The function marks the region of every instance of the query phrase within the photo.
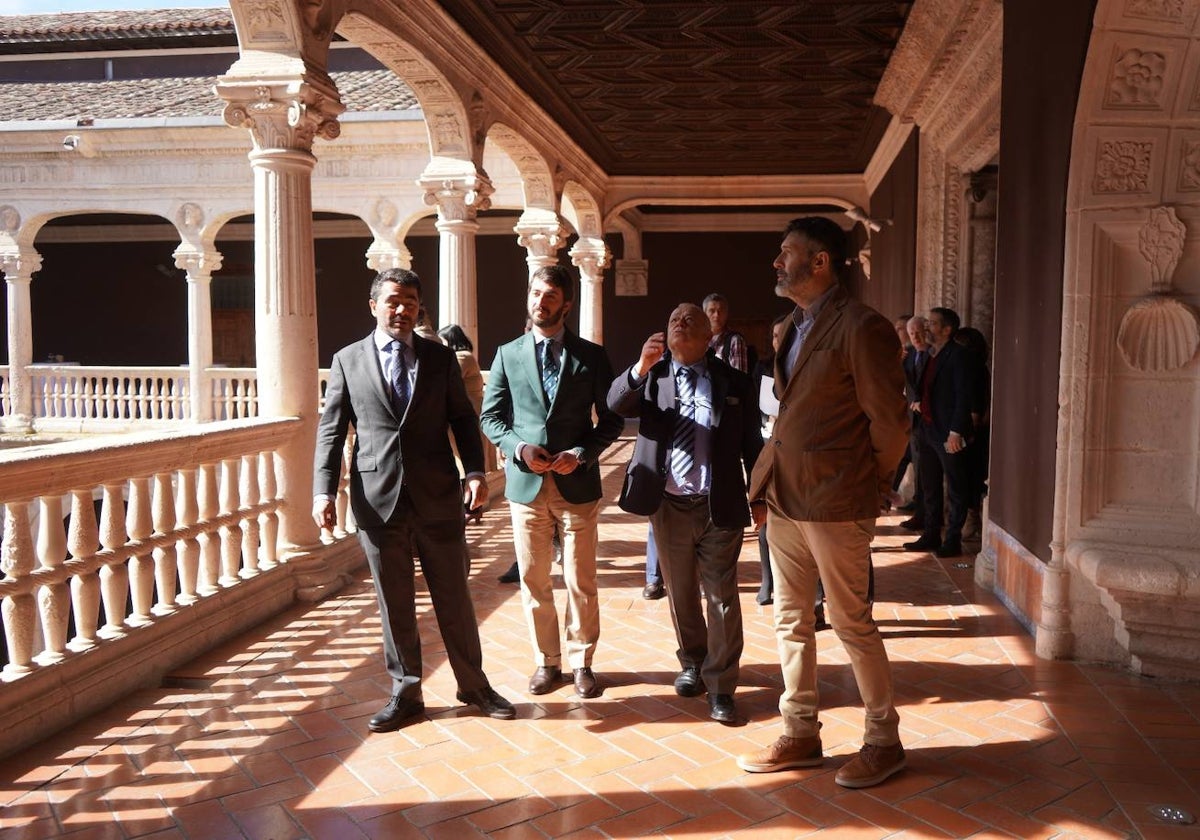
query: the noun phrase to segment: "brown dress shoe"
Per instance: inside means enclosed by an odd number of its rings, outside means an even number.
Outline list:
[[[818,735],[801,738],[782,736],[773,744],[762,751],[740,755],[737,759],[738,766],[745,771],[755,773],[773,772],[790,769],[819,766],[824,760],[820,737]]]
[[[863,788],[877,785],[906,767],[906,756],[902,745],[898,744],[884,746],[869,744],[864,744],[858,755],[839,768],[835,777],[836,783],[844,787],[853,788]]]
[[[574,669],[573,676],[576,693],[579,697],[585,699],[597,697],[601,693],[595,677],[590,667]]]
[[[529,683],[529,693],[536,695],[543,695],[553,690],[562,677],[561,669],[557,666],[539,666],[531,677]]]

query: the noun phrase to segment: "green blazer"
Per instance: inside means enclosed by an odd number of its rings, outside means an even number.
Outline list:
[[[561,377],[553,404],[548,404],[542,384],[532,332],[499,347],[490,370],[480,417],[481,430],[506,456],[506,496],[512,501],[529,505],[541,489],[544,476],[552,476],[562,496],[574,505],[598,500],[602,494],[598,456],[617,439],[623,428],[623,419],[607,408],[607,393],[614,375],[604,348],[568,332],[564,333]],[[542,446],[553,453],[579,448],[582,464],[570,475],[536,474],[514,456],[517,445],[522,442]]]

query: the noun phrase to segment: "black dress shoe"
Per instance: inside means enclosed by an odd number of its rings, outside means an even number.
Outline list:
[[[519,580],[519,573],[518,564],[514,562],[508,570],[497,578],[500,583],[517,583]]]
[[[470,691],[459,691],[456,695],[456,699],[460,702],[478,707],[483,712],[493,719],[509,720],[515,718],[515,707],[488,685],[483,688]]]
[[[531,677],[529,683],[529,693],[536,695],[543,695],[553,690],[562,677],[561,669],[557,666],[539,666]]]
[[[827,621],[823,610],[819,609],[815,612],[814,632],[818,632],[824,630],[830,629],[831,625]]]
[[[920,519],[916,517],[911,517],[901,522],[899,527],[915,532],[924,530],[924,522]]]
[[[651,582],[646,584],[642,592],[642,598],[646,600],[657,600],[663,598],[665,594],[665,589],[664,584],[660,582],[655,583]]]
[[[907,550],[912,551],[936,551],[941,548],[942,544],[939,539],[923,536],[917,540],[905,543],[903,547]]]
[[[409,698],[398,695],[392,697],[387,705],[368,721],[368,729],[373,732],[387,732],[399,729],[406,721],[424,714],[425,707],[421,698]]]
[[[736,713],[732,694],[715,694],[709,693],[708,698],[711,719],[726,724],[736,722]]]
[[[686,667],[679,674],[674,682],[674,689],[679,696],[686,697],[691,697],[699,695],[702,691],[700,672],[697,667]]]
[[[574,685],[577,695],[581,698],[587,699],[598,697],[601,693],[599,686],[591,668],[589,667],[574,669],[573,674]]]
[[[949,558],[961,556],[963,553],[961,541],[947,541],[934,551],[935,556],[942,558]]]

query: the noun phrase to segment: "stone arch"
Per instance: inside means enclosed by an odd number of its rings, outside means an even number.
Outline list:
[[[551,168],[545,158],[529,141],[514,130],[501,123],[495,123],[488,129],[487,140],[492,142],[511,158],[520,173],[526,208],[556,212],[556,198]]]
[[[564,184],[562,196],[562,214],[581,239],[590,239],[603,240],[603,219],[599,204],[589,191],[574,181],[568,181]]]
[[[1200,12],[1195,3],[1158,3],[1100,0],[1096,9],[1076,111],[1068,182],[1054,517],[1051,561],[1044,575],[1037,643],[1039,655],[1116,662],[1144,674],[1194,678],[1200,671],[1195,642],[1200,635],[1200,492],[1200,444],[1194,432],[1200,424],[1200,278],[1194,270],[1175,272],[1176,265],[1195,266],[1200,254]]]
[[[407,83],[418,100],[425,118],[428,134],[431,159],[430,171],[449,176],[475,173],[477,153],[468,107],[455,87],[441,70],[415,47],[395,32],[360,12],[350,12],[338,23],[338,32],[372,54]]]

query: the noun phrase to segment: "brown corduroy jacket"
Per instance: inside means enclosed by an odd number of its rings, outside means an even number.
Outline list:
[[[750,500],[766,500],[769,494],[782,513],[797,521],[846,521],[876,518],[908,440],[911,422],[905,399],[899,340],[890,321],[852,297],[839,285],[822,307],[803,346],[791,379],[784,384],[782,369],[785,352],[776,355],[775,392],[781,403],[773,431],[753,469],[749,490]],[[790,347],[796,328],[790,324],[782,346]]]

